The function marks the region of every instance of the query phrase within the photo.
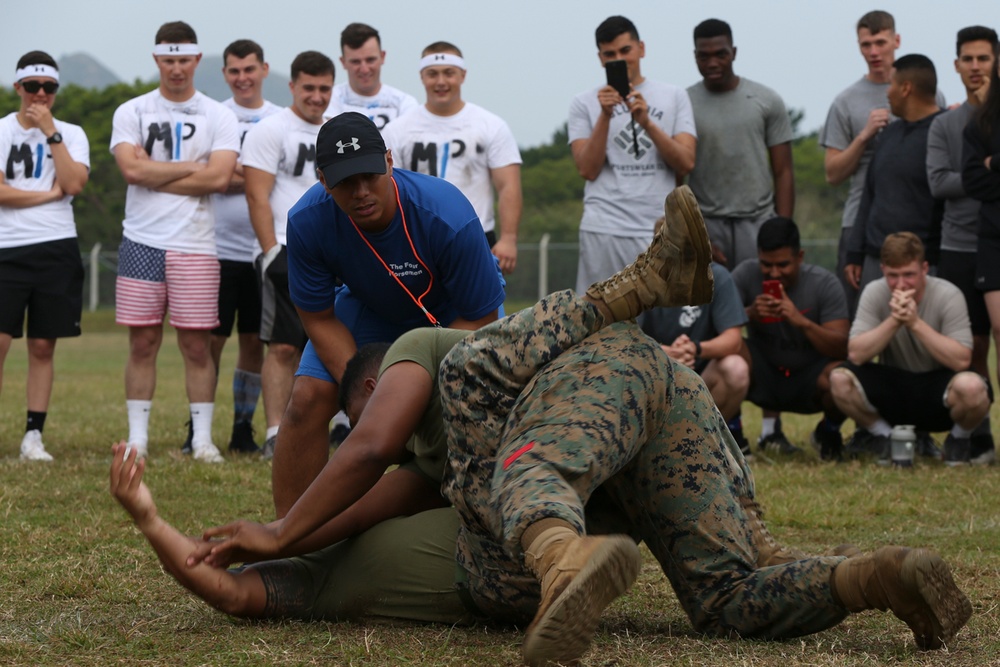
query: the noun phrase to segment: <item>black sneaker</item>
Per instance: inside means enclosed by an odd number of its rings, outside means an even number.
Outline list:
[[[814,446],[818,448],[821,460],[828,461],[842,461],[843,439],[840,431],[831,431],[821,428],[822,421],[814,430],[811,436],[811,440]]]
[[[928,431],[917,431],[916,436],[915,454],[921,456],[941,460],[943,455],[941,449]]]
[[[957,437],[950,433],[946,437],[944,444],[944,464],[951,467],[969,464],[971,451],[971,439],[967,437],[963,438]]]
[[[788,454],[792,454],[802,451],[792,444],[780,430],[777,430],[768,436],[758,440],[758,448],[762,451],[773,453]]]
[[[854,459],[874,456],[878,458],[880,464],[888,465],[890,461],[890,438],[886,436],[878,436],[859,426],[846,444],[845,451],[849,458]]]
[[[970,438],[971,442],[970,463],[977,465],[989,465],[994,462],[996,456],[994,441],[991,433],[974,433]]]
[[[187,434],[186,439],[181,448],[181,453],[184,455],[191,455],[193,452],[193,421],[188,419],[187,426]]]
[[[228,446],[229,452],[244,454],[252,454],[260,452],[260,448],[255,442],[252,424],[244,421],[234,423],[230,442]]]
[[[347,438],[351,431],[351,428],[342,424],[337,424],[330,433],[329,438],[329,445],[332,447],[338,447]]]

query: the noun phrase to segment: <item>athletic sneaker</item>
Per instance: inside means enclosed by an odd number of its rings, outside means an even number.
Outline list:
[[[611,535],[591,537],[574,537],[548,547],[537,565],[541,584],[541,600],[537,614],[526,632],[522,648],[525,663],[532,666],[563,664],[574,664],[587,651],[603,610],[630,587],[637,577],[641,566],[641,555],[635,542],[629,536]]]
[[[890,438],[886,436],[878,436],[863,428],[858,427],[845,446],[846,454],[852,459],[870,456],[877,456],[880,464],[888,465],[890,461]]]
[[[950,433],[945,438],[944,449],[944,464],[951,467],[969,464],[971,452],[971,441],[969,437],[963,438],[957,437]]]
[[[792,444],[779,429],[769,435],[758,440],[758,447],[761,451],[765,452],[785,454],[793,454],[801,451],[799,448]]]
[[[224,459],[217,448],[212,442],[207,443],[201,443],[193,445],[192,457],[196,460],[208,463],[223,463]]]
[[[185,455],[192,455],[193,427],[193,420],[187,420],[187,436],[181,448],[181,453]]]
[[[45,450],[42,439],[41,433],[37,428],[26,432],[22,440],[20,448],[20,460],[43,461],[52,461],[53,457]]]
[[[265,460],[270,460],[273,458],[276,442],[276,435],[267,438],[261,450],[261,458]]]
[[[991,465],[995,460],[995,446],[992,434],[986,433],[980,434],[975,433],[970,437],[971,443],[970,462],[974,465]]]
[[[148,454],[147,445],[146,443],[128,443],[124,456],[126,457],[129,455],[130,451],[134,449],[138,452],[136,458],[137,460],[141,458],[147,458]]]
[[[822,422],[819,422],[811,435],[811,442],[818,451],[820,455],[821,460],[828,461],[839,461],[842,459],[843,439],[840,431],[831,431],[821,428]]]
[[[227,449],[231,452],[242,454],[252,454],[260,452],[260,447],[255,443],[253,428],[251,423],[244,421],[234,423],[230,442]]]

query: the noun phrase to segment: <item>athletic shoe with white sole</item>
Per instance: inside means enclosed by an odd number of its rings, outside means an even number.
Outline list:
[[[43,461],[52,461],[53,457],[45,450],[42,439],[41,433],[37,428],[26,432],[22,440],[20,448],[20,460]]]
[[[192,457],[196,460],[208,463],[223,463],[224,459],[216,446],[212,443],[194,443]]]

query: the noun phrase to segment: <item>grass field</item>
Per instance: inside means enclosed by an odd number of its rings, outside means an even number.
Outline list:
[[[511,629],[386,623],[257,623],[228,619],[189,595],[161,571],[156,557],[106,490],[110,443],[126,434],[122,376],[127,350],[127,335],[111,323],[111,312],[86,315],[83,337],[58,343],[57,382],[45,434],[47,448],[57,458],[51,465],[20,463],[17,447],[24,427],[24,342],[15,342],[6,364],[0,412],[0,665],[514,665],[520,663],[520,633]],[[695,634],[649,553],[638,584],[608,611],[585,665],[683,665],[787,667],[791,665],[1000,665],[1000,471],[999,467],[952,469],[924,461],[905,473],[858,462],[824,466],[810,451],[797,458],[754,458],[757,489],[772,531],[781,541],[817,552],[849,540],[866,550],[887,543],[934,547],[952,564],[955,576],[972,601],[975,616],[946,651],[916,652],[908,628],[889,614],[870,612],[852,617],[835,629],[797,640],[770,642],[712,639]],[[178,455],[187,420],[180,359],[172,336],[167,336],[160,356],[158,388],[151,421],[150,463],[146,474],[163,516],[189,534],[236,517],[270,519],[270,465],[246,458],[215,466],[195,463]],[[215,442],[224,449],[232,417],[230,388],[225,380],[219,390],[214,431]],[[785,429],[792,441],[805,442],[816,418],[785,416]],[[744,409],[748,437],[757,435],[759,410]],[[236,350],[226,349],[222,377],[230,377]]]

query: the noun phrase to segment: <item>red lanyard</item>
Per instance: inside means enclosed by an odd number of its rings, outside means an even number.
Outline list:
[[[424,314],[432,326],[441,328],[441,325],[422,303],[423,298],[428,294],[433,285],[433,276],[429,269],[417,252],[407,227],[404,211],[400,200],[398,187],[395,181],[394,177],[390,177],[394,187],[398,210],[400,214],[403,229],[412,251],[419,264],[423,267],[429,279],[429,283],[426,289],[419,297],[415,297],[412,293],[396,274],[391,269],[361,231],[353,219],[349,217],[355,230],[385,269]]]

